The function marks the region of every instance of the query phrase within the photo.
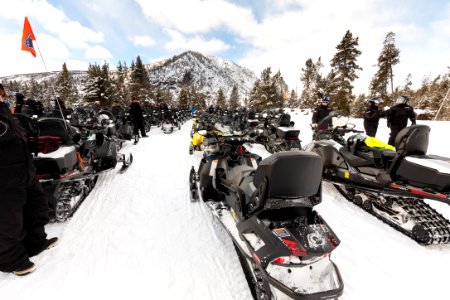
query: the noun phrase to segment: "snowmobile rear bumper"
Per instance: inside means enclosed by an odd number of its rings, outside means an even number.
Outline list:
[[[339,297],[343,295],[344,284],[340,273],[338,268],[334,262],[330,262],[333,264],[339,286],[337,289],[315,293],[307,294],[303,294],[297,293],[285,285],[284,285],[275,279],[270,276],[263,268],[261,268],[263,276],[270,283],[271,287],[275,288],[283,293],[292,299],[299,300],[309,300],[334,299]]]

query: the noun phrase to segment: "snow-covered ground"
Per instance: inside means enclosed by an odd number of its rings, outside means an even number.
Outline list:
[[[50,236],[57,235],[61,240],[60,245],[32,259],[37,264],[37,271],[23,278],[0,272],[0,300],[48,299],[252,299],[235,251],[229,238],[204,205],[189,201],[188,180],[191,159],[188,153],[190,121],[180,130],[165,136],[159,129],[153,128],[148,139],[142,139],[138,145],[125,145],[125,152],[132,151],[135,163],[123,175],[113,171],[101,176],[94,190],[81,206],[72,219],[63,224],[51,224],[46,227]],[[341,244],[331,256],[340,269],[345,283],[343,299],[359,300],[384,299],[448,299],[448,271],[450,267],[450,246],[422,247],[342,198],[332,186],[325,184],[323,203],[316,208],[341,239]],[[430,153],[450,156],[447,148],[450,144],[445,138],[450,127],[450,122],[418,122],[431,125]],[[292,111],[293,119],[301,130],[302,145],[309,143],[312,134],[308,126],[311,116]],[[437,202],[433,206],[450,219],[450,207]],[[382,120],[378,136],[385,142],[388,138],[388,128]],[[362,120],[353,120],[358,129],[362,129]]]

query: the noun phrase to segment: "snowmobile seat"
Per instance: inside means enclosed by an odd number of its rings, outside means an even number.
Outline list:
[[[369,166],[373,164],[373,160],[369,160],[365,157],[361,157],[352,153],[347,149],[343,147],[339,150],[339,152],[344,158],[344,159],[350,166],[355,167],[365,166]]]
[[[249,166],[245,165],[240,165],[230,170],[227,175],[227,180],[231,182],[233,184],[239,187],[244,178],[248,176],[253,172],[255,171],[255,169]]]
[[[450,193],[450,158],[448,158],[432,155],[412,155],[410,156],[406,156],[401,162],[397,170],[397,176],[411,184],[422,188],[429,187],[441,192]]]
[[[66,120],[55,118],[43,118],[38,121],[39,133],[40,136],[51,136],[60,137],[62,145],[73,145],[73,138],[74,134],[68,123],[64,124]]]
[[[286,151],[276,153],[261,161],[255,172],[253,183],[258,190],[262,184],[266,184],[266,197],[274,199],[295,199],[313,196],[317,194],[320,190],[322,175],[323,163],[321,157],[315,153],[302,151]]]

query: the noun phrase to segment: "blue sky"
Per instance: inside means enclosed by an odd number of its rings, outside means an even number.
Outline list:
[[[387,0],[234,0],[77,0],[0,0],[0,37],[3,42],[1,60],[0,76],[44,71],[41,61],[20,50],[20,41],[24,15],[28,16],[49,70],[60,70],[63,62],[67,62],[69,69],[86,69],[89,62],[109,62],[112,68],[120,61],[126,61],[128,65],[139,54],[146,63],[173,56],[187,50],[193,50],[231,60],[251,69],[258,75],[264,67],[271,66],[274,71],[280,70],[291,89],[301,89],[299,75],[302,67],[307,59],[322,57],[324,75],[329,71],[329,62],[335,52],[335,48],[348,28],[359,39],[361,54],[358,62],[364,69],[357,74],[361,77],[355,81],[355,93],[366,92],[371,78],[376,71],[375,64],[387,32],[392,31],[397,35],[397,47],[401,50],[400,64],[395,67],[395,85],[402,85],[408,73],[412,73],[414,85],[418,85],[426,75],[434,76],[445,73],[450,65],[450,5],[449,1]]]

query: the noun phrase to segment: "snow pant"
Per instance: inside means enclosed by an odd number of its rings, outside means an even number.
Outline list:
[[[135,120],[133,123],[134,131],[134,135],[138,135],[140,130],[141,133],[141,136],[146,136],[146,134],[144,124],[144,120],[142,119],[138,120]]]
[[[28,262],[30,256],[33,256],[40,252],[46,243],[46,235],[44,226],[49,222],[49,208],[47,196],[43,190],[38,180],[33,178],[30,182],[25,183],[15,182],[7,185],[0,183],[0,271],[7,272],[11,272],[19,268]],[[22,180],[13,179],[12,181],[26,181],[22,177]]]
[[[404,127],[402,127],[398,125],[392,125],[392,123],[390,128],[391,130],[389,139],[388,144],[394,146],[395,148],[395,141],[398,134]]]
[[[365,131],[367,136],[374,137],[376,136],[377,131],[378,127],[378,123],[370,122],[368,122],[364,121],[364,125]]]

